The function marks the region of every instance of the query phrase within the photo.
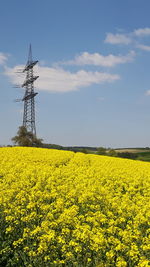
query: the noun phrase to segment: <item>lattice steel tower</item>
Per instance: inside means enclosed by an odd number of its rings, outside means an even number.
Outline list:
[[[25,92],[24,96],[22,100],[24,103],[23,123],[23,127],[24,125],[27,129],[29,131],[36,135],[35,118],[35,102],[34,100],[35,96],[39,93],[34,92],[34,81],[40,76],[34,76],[33,72],[33,68],[37,63],[39,61],[33,61],[32,56],[32,50],[31,45],[30,43],[29,51],[28,60],[26,65],[23,71],[24,72],[26,73],[26,78],[23,84],[22,85],[23,88],[25,88]]]

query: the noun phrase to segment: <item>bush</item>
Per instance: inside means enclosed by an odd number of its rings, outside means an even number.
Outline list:
[[[107,153],[108,156],[113,156],[113,157],[117,156],[117,154],[115,150],[114,149],[110,149]]]
[[[133,159],[137,159],[138,155],[136,153],[126,152],[120,152],[116,154],[118,155],[116,156],[123,158]]]
[[[106,150],[107,152],[106,148],[102,147],[99,147],[97,150],[97,154],[100,155],[106,155]]]

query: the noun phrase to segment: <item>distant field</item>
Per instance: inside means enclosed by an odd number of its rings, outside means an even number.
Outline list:
[[[115,151],[119,153],[127,152],[132,153],[138,154],[137,155],[136,161],[137,160],[146,161],[150,162],[150,149],[139,148],[135,149],[137,148],[128,148],[124,149],[116,149]]]
[[[137,157],[135,157],[135,160],[138,160],[150,162],[150,149],[142,148],[123,148],[119,149],[113,149],[118,153],[132,153],[137,155]],[[97,150],[91,149],[86,148],[86,153],[89,154],[97,154]],[[106,153],[109,152],[109,148],[106,152]],[[81,149],[81,152],[84,152],[84,150],[82,151]],[[119,154],[118,157],[120,157]]]
[[[121,152],[119,153],[126,152],[134,153],[145,152],[143,153],[148,152],[150,153],[150,149],[138,148],[125,148],[121,149],[115,149],[116,152]]]
[[[136,159],[146,161],[150,161],[150,152],[142,152],[138,153],[138,158]]]

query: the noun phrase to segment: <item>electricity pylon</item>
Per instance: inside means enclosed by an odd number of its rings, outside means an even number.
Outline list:
[[[32,55],[32,50],[31,45],[30,43],[29,51],[28,60],[23,72],[26,73],[26,77],[24,82],[22,85],[23,88],[25,88],[25,93],[23,99],[22,97],[22,101],[24,102],[23,124],[23,126],[26,127],[27,130],[31,132],[36,136],[35,116],[35,102],[34,100],[35,96],[39,93],[35,92],[34,91],[34,81],[40,76],[34,76],[33,71],[34,66],[38,63],[38,60],[34,61],[33,62]]]

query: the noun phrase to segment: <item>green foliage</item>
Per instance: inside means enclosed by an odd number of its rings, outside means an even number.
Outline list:
[[[141,153],[137,153],[137,157],[138,155],[137,159],[139,160],[146,161],[150,161],[150,152],[139,152]]]
[[[88,151],[86,148],[82,148],[80,152],[87,154],[88,152]]]
[[[137,159],[138,156],[137,153],[125,152],[120,152],[116,154],[118,155],[116,156],[123,158],[133,159]]]
[[[117,156],[117,153],[114,149],[110,149],[107,153],[108,156],[112,156],[113,157]]]
[[[33,133],[28,131],[25,126],[20,126],[16,136],[11,139],[14,143],[20,146],[25,146],[29,147],[33,146],[38,147],[42,146],[42,139],[38,139]]]
[[[100,155],[106,155],[106,148],[103,147],[99,147],[97,150],[97,154]]]
[[[64,150],[64,147],[60,145],[54,144],[49,144],[43,143],[42,146],[43,148],[54,149],[60,150]]]

